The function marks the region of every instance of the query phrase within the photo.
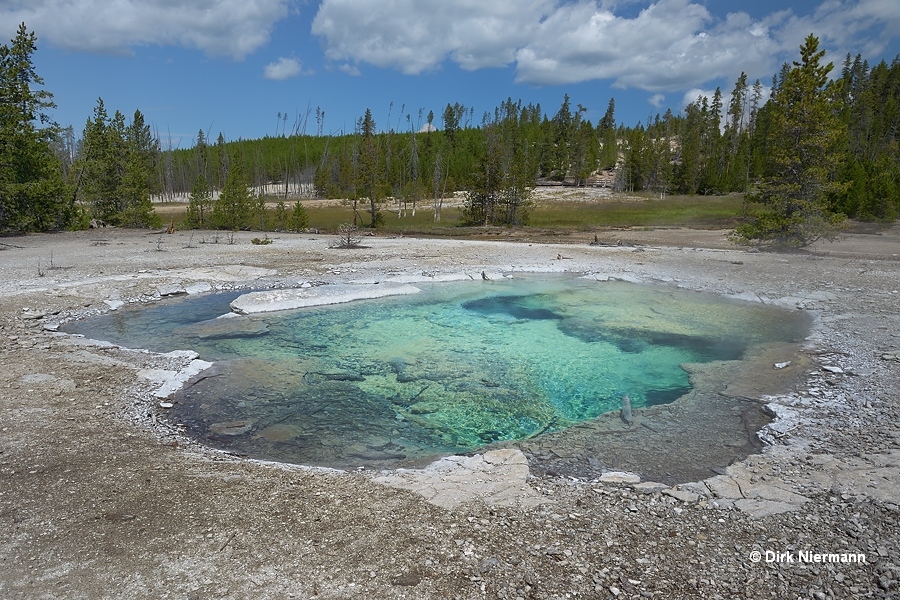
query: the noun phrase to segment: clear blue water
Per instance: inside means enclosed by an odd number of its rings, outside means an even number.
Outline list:
[[[412,465],[442,454],[472,451],[492,442],[529,438],[568,427],[618,409],[626,393],[634,408],[673,401],[691,389],[684,363],[739,359],[755,344],[799,341],[805,335],[806,322],[787,312],[755,304],[726,301],[716,297],[664,287],[558,278],[527,277],[504,281],[426,284],[421,294],[219,320],[236,294],[216,294],[116,313],[71,325],[67,330],[133,347],[164,351],[190,348],[217,365],[204,378],[178,395],[169,417],[186,425],[190,433],[212,445],[254,457],[333,467]]]

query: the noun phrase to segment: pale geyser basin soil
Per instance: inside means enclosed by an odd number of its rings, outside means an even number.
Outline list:
[[[900,236],[897,227],[874,234],[856,235],[797,254],[758,253],[728,246],[722,231],[658,230],[605,232],[593,247],[592,236],[567,235],[567,245],[365,237],[365,249],[335,250],[329,236],[276,234],[270,246],[251,246],[252,234],[221,235],[180,232],[171,235],[109,230],[0,239],[0,357],[0,598],[57,598],[891,598],[900,593]],[[767,404],[781,416],[763,431],[760,452],[674,488],[610,471],[595,479],[574,479],[551,468],[531,469],[522,451],[510,448],[446,460],[423,471],[343,473],[241,459],[204,448],[166,426],[155,393],[166,380],[191,366],[191,355],[161,355],[93,344],[55,331],[58,322],[181,291],[198,293],[215,288],[293,286],[309,281],[332,283],[466,273],[479,278],[482,271],[492,276],[519,271],[566,271],[663,284],[774,303],[815,316],[810,337],[784,370],[770,366],[731,382],[730,393]],[[620,434],[621,463],[646,448]],[[638,410],[632,430],[646,430],[642,415]]]

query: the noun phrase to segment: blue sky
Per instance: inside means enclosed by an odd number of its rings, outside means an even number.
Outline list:
[[[900,3],[895,0],[655,0],[190,0],[0,0],[0,36],[9,41],[20,21],[39,35],[35,66],[58,105],[53,118],[80,131],[101,97],[110,113],[118,109],[129,117],[138,108],[163,139],[171,139],[174,146],[191,147],[200,128],[215,139],[221,131],[228,140],[263,137],[301,126],[307,113],[306,132],[316,133],[316,107],[325,111],[324,133],[352,131],[355,121],[370,107],[379,129],[420,127],[431,110],[440,128],[440,114],[448,102],[474,108],[475,122],[507,98],[540,104],[549,117],[557,111],[565,94],[588,109],[586,116],[596,123],[615,97],[617,122],[633,125],[669,108],[677,113],[691,100],[720,86],[727,97],[742,70],[767,86],[783,62],[795,59],[805,35],[816,34],[838,74],[845,54],[861,54],[873,64],[900,54]],[[288,114],[286,126],[277,114]]]

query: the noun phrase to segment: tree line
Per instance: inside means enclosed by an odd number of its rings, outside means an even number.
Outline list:
[[[476,120],[473,108],[448,103],[440,114],[406,111],[404,106],[379,129],[368,108],[350,131],[325,134],[325,111],[315,109],[315,132],[308,132],[310,109],[287,131],[287,113],[278,117],[282,134],[255,140],[227,141],[221,132],[213,143],[201,129],[190,148],[165,148],[138,110],[128,120],[118,110],[110,117],[101,98],[81,133],[54,124],[48,114],[55,106],[32,65],[36,37],[22,25],[10,45],[0,47],[0,231],[37,231],[84,227],[92,218],[120,226],[144,227],[160,225],[150,199],[188,199],[188,224],[195,227],[254,228],[265,222],[266,199],[278,201],[274,222],[279,229],[302,229],[308,220],[299,200],[305,197],[343,198],[352,203],[355,224],[378,227],[387,198],[401,205],[401,214],[426,205],[440,221],[442,200],[455,192],[464,194],[463,220],[470,225],[527,224],[530,192],[538,181],[585,186],[600,172],[617,191],[699,195],[742,193],[747,199],[744,220],[734,235],[737,241],[800,245],[831,235],[842,218],[890,221],[900,214],[900,156],[897,135],[900,119],[900,60],[871,66],[860,56],[847,56],[836,77],[812,34],[802,44],[799,61],[784,64],[767,89],[741,72],[727,100],[719,88],[711,98],[700,97],[677,115],[670,110],[630,127],[616,122],[614,98],[609,100],[604,116],[595,124],[585,117],[587,109],[566,96],[551,117],[541,106],[508,99]]]

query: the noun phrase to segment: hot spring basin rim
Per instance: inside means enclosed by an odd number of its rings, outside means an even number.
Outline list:
[[[364,299],[372,299],[391,296],[415,294],[421,292],[419,288],[406,284],[332,284],[311,287],[251,292],[238,297],[230,305],[234,312],[245,315],[343,303]]]

